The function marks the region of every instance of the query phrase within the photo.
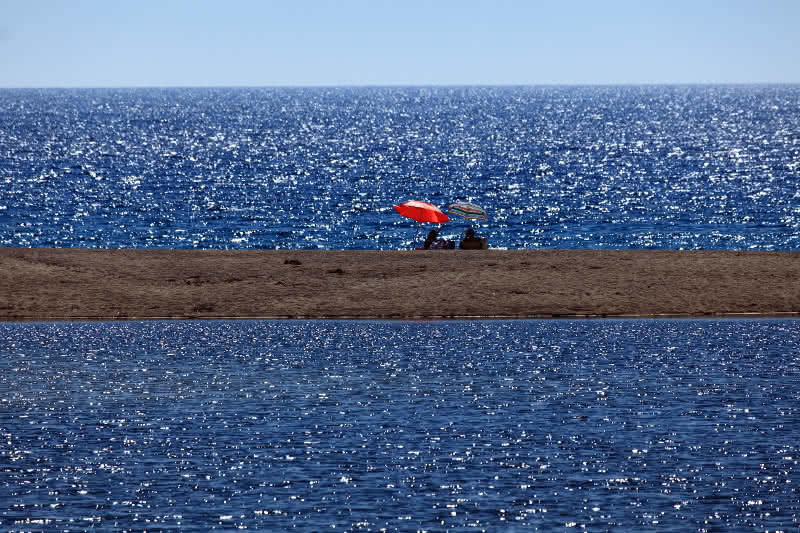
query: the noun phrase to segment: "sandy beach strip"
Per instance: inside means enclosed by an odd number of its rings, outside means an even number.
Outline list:
[[[547,250],[343,251],[227,251],[43,249],[0,248],[0,320],[170,319],[209,318],[372,318],[405,319],[494,317],[800,315],[800,252]]]

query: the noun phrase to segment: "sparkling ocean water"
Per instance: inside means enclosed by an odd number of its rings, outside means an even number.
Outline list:
[[[0,323],[0,528],[4,531],[288,531],[797,531],[800,526],[800,320],[636,320],[405,322],[212,322]],[[406,249],[429,228],[399,217],[390,206],[410,198],[444,205],[459,199],[485,206],[491,218],[477,229],[496,247],[531,248],[799,250],[800,237],[800,86],[736,86],[0,90],[0,247],[45,247],[263,249]],[[445,224],[443,234],[456,236],[466,224]]]
[[[282,530],[319,531],[796,531],[800,525],[800,349],[800,320],[625,320],[437,322],[157,322],[0,325],[0,524],[4,531]]]
[[[0,90],[0,247],[392,249],[409,248],[424,228],[398,216],[390,206],[409,199],[428,200],[442,207],[456,200],[470,200],[486,208],[491,220],[479,228],[494,247],[539,248],[799,250],[800,238],[800,85],[756,86],[679,86],[187,89]],[[467,225],[458,222],[444,226],[444,235],[462,233]]]

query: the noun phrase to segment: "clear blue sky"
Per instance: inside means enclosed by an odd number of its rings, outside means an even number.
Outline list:
[[[720,83],[800,83],[800,0],[485,0],[283,0],[0,0],[0,87],[241,86],[521,84]]]

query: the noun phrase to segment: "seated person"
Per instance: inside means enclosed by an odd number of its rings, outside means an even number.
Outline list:
[[[464,239],[460,242],[459,247],[462,249],[488,249],[488,238],[485,237],[483,238],[476,237],[473,228],[469,227],[465,233]]]
[[[455,247],[455,243],[451,241],[440,239],[438,239],[438,232],[435,228],[429,232],[429,233],[424,242],[423,249],[452,249]]]
[[[436,240],[438,236],[438,233],[436,229],[432,229],[427,236],[424,242],[423,247],[425,249],[430,249],[432,245]]]

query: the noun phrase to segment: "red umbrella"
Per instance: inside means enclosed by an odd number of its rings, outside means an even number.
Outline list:
[[[403,216],[413,219],[420,222],[427,222],[440,223],[449,221],[449,217],[434,205],[426,202],[411,200],[398,205],[393,206],[396,211]]]

